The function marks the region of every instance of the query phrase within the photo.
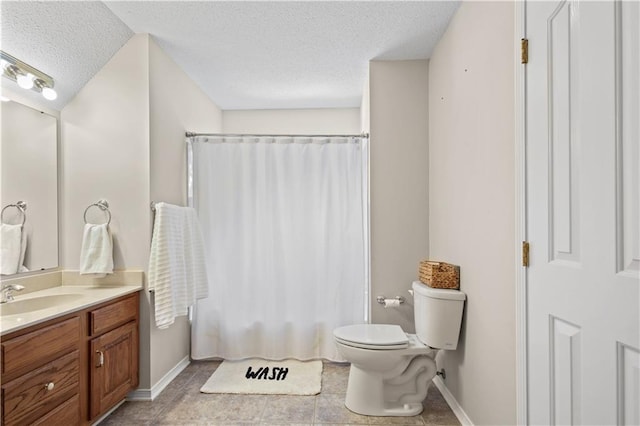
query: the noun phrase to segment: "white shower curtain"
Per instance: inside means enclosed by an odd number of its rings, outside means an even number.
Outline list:
[[[201,221],[208,258],[209,298],[198,301],[193,315],[192,338],[192,359],[216,358],[235,359],[253,357],[340,360],[331,333],[336,326],[365,322],[368,306],[368,207],[366,138],[335,138],[249,137],[241,138],[199,136],[192,139],[193,204]]]

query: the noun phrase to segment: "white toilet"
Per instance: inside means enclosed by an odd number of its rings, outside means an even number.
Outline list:
[[[422,402],[425,398],[430,381],[436,374],[435,356],[438,350],[456,350],[462,317],[465,294],[457,290],[435,289],[416,281],[412,285],[414,301],[414,314],[416,334],[406,334],[400,326],[384,324],[362,324],[340,327],[334,330],[334,336],[339,353],[351,364],[345,404],[348,409],[356,413],[372,416],[412,416],[421,413],[423,409]]]

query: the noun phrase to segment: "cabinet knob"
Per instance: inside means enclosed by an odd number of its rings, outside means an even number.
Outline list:
[[[50,391],[54,389],[54,383],[52,382],[48,382],[50,383],[45,384],[44,388],[46,389],[44,390]]]

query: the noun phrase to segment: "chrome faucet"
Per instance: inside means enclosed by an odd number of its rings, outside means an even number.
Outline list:
[[[25,287],[21,285],[17,284],[2,284],[0,291],[0,303],[4,303],[9,302],[14,300],[13,291],[22,291]]]

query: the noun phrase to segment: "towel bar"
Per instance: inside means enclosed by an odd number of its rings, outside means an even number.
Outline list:
[[[0,222],[4,224],[4,221],[3,216],[6,209],[10,207],[14,207],[18,209],[22,215],[22,224],[20,225],[24,225],[26,221],[26,212],[27,206],[26,202],[22,201],[19,201],[14,204],[9,204],[2,208],[1,212],[0,213]]]
[[[105,211],[108,215],[108,220],[106,224],[107,225],[109,225],[111,221],[111,214],[109,208],[109,203],[105,200],[100,200],[95,203],[91,204],[85,209],[83,217],[85,222],[83,223],[88,224],[86,216],[89,209],[94,206],[99,208],[100,210]]]

